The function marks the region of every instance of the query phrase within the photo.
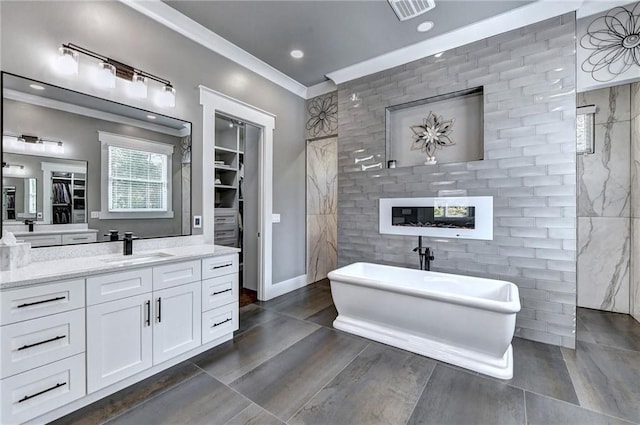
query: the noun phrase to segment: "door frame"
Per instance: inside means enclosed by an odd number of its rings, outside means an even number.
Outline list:
[[[202,222],[204,239],[205,243],[214,244],[214,191],[213,187],[214,175],[213,161],[215,157],[215,117],[216,113],[238,118],[239,120],[249,123],[262,129],[259,145],[259,182],[258,249],[258,299],[263,301],[274,297],[272,277],[272,215],[273,183],[273,137],[276,115],[246,103],[204,86],[200,85],[200,103],[203,107],[203,115],[202,194],[203,203],[202,212]]]

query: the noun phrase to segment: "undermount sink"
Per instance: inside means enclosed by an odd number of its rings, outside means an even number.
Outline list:
[[[142,254],[136,255],[126,256],[115,258],[111,258],[102,260],[103,262],[119,266],[140,264],[157,260],[170,257],[174,255],[162,252],[158,252],[156,253]]]

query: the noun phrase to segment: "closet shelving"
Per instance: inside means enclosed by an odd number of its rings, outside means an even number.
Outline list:
[[[86,175],[81,173],[65,172],[58,172],[54,171],[51,175],[52,185],[51,203],[52,207],[52,224],[58,224],[82,223],[86,222]]]
[[[227,125],[233,122],[216,116],[215,160],[214,161],[215,219],[214,242],[219,245],[241,247],[239,227],[239,175],[241,164],[240,147],[241,129],[237,124]]]

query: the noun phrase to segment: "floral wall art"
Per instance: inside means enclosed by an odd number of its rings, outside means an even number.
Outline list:
[[[613,8],[602,13],[580,19],[577,26],[577,87],[579,92],[625,83],[640,78],[640,2]]]

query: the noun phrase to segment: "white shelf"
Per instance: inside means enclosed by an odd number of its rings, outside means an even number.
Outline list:
[[[238,151],[234,149],[227,148],[218,146],[215,146],[215,150],[221,151],[223,152],[234,153],[238,153]]]
[[[215,170],[216,169],[230,171],[238,171],[238,169],[230,166],[224,165],[225,166],[218,165],[214,165]]]

